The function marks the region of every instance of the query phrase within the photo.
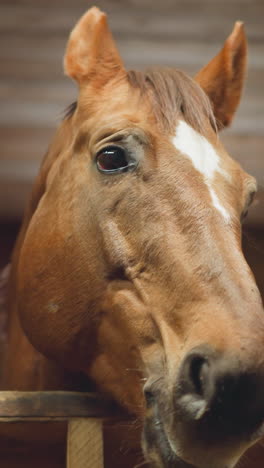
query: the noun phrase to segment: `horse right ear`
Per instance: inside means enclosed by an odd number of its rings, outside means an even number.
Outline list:
[[[107,23],[106,15],[97,8],[92,6],[80,19],[72,31],[69,38],[64,59],[64,70],[67,75],[77,81],[80,85],[85,84],[92,79],[96,79],[96,87],[100,87],[120,73],[126,73]]]
[[[242,22],[236,22],[233,30],[231,34],[227,39],[222,49],[195,77],[196,80],[204,90],[210,99],[220,129],[230,124],[239,103],[245,78],[247,57],[247,42]]]

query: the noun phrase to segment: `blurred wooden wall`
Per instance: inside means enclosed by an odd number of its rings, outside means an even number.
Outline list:
[[[0,214],[3,233],[7,221],[20,220],[33,179],[53,133],[61,118],[63,109],[76,98],[75,85],[62,74],[62,59],[66,41],[70,30],[81,14],[95,3],[85,0],[0,0],[0,33],[1,37],[0,58]],[[177,67],[193,74],[215,55],[232,29],[235,20],[245,21],[249,42],[249,66],[248,79],[243,100],[232,128],[224,133],[223,137],[230,154],[240,161],[245,169],[257,177],[260,189],[256,204],[251,208],[248,225],[260,228],[264,225],[264,133],[264,97],[263,93],[264,73],[264,0],[98,0],[96,4],[109,14],[109,22],[125,62],[129,68],[141,68],[154,64]]]

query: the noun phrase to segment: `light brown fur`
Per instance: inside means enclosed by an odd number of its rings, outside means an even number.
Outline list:
[[[239,357],[245,368],[261,369],[264,365],[263,356],[260,352],[264,337],[263,309],[254,279],[242,255],[240,218],[255,183],[225,151],[215,130],[215,117],[221,126],[229,123],[239,102],[243,81],[246,56],[246,43],[242,27],[238,24],[217,58],[197,75],[197,81],[207,93],[208,98],[199,86],[181,72],[171,71],[126,72],[107,27],[105,15],[93,7],[80,21],[71,34],[65,57],[65,72],[77,81],[80,89],[77,107],[62,123],[51,145],[36,182],[13,258],[9,292],[9,349],[7,354],[4,383],[5,388],[28,389],[67,388],[67,372],[82,372],[95,382],[98,388],[116,400],[142,423],[146,413],[142,390],[144,379],[157,379],[159,388],[172,390],[181,362],[191,349],[204,343],[212,345],[218,352]],[[231,219],[227,225],[212,205],[203,177],[173,146],[172,138],[179,117],[207,138],[219,154],[223,168],[230,174],[230,182],[219,175],[214,180],[215,189],[228,208]],[[117,139],[142,156],[142,163],[137,172],[125,175],[103,176],[97,172],[93,161],[99,150]],[[183,458],[193,462],[207,456],[206,466],[214,460],[217,467],[231,458],[242,454],[249,444],[201,448],[185,440],[181,448]]]

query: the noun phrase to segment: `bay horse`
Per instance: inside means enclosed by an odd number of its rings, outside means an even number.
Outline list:
[[[57,131],[36,179],[13,256],[8,288],[9,327],[2,388],[26,390],[67,388],[67,376],[80,373],[137,419],[135,438],[140,445],[138,430],[142,432],[142,446],[146,462],[155,467],[233,468],[247,449],[261,439],[264,429],[264,315],[260,294],[241,250],[241,222],[256,192],[256,182],[227,153],[219,139],[219,131],[230,124],[239,102],[245,76],[247,47],[243,25],[238,21],[219,54],[192,79],[179,70],[157,68],[144,71],[126,71],[108,27],[105,14],[93,6],[79,21],[70,35],[64,59],[65,74],[77,82],[79,89],[78,102],[71,107]],[[108,466],[134,467],[129,457]]]

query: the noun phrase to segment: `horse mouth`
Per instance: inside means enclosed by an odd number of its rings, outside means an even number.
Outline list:
[[[145,384],[144,393],[146,404],[146,413],[143,436],[143,449],[152,466],[160,468],[233,468],[247,449],[264,436],[264,400],[263,396],[264,382],[264,373],[243,367],[237,357],[226,356],[208,347],[200,346],[193,349],[184,356],[174,384],[169,391],[165,385],[157,384],[157,380],[150,380]]]
[[[172,447],[172,445],[166,433],[163,425],[160,420],[156,420],[152,426],[145,425],[143,433],[142,441],[143,451],[148,461],[153,468],[198,468],[181,459],[175,452]]]
[[[152,467],[159,468],[199,468],[185,461],[177,455],[167,435],[163,425],[160,420],[156,420],[151,427],[146,425],[145,424],[143,435],[143,450],[147,459]]]

